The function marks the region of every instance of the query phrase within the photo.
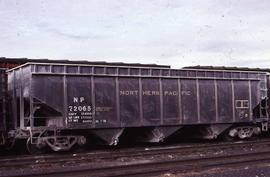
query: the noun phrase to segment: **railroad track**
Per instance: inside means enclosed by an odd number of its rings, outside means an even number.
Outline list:
[[[58,155],[32,156],[10,159],[0,159],[0,176],[35,176],[39,175],[46,176],[81,176],[133,176],[145,174],[150,175],[150,174],[166,172],[169,169],[175,171],[187,170],[196,167],[196,168],[214,165],[227,165],[235,163],[240,163],[259,160],[270,160],[270,140],[260,140],[258,141],[251,141],[231,143],[215,143],[187,146],[173,146],[161,148],[162,147],[156,148],[132,149],[132,152],[129,150],[95,152],[87,153]]]
[[[105,167],[95,167],[89,168],[89,167],[77,169],[71,169],[59,172],[48,172],[45,176],[52,177],[63,176],[67,177],[76,176],[97,176],[101,177],[122,176],[139,176],[137,177],[145,176],[149,176],[158,175],[170,172],[175,173],[183,171],[203,169],[214,167],[232,167],[236,165],[245,165],[252,164],[257,162],[261,163],[270,161],[270,154],[269,150],[264,152],[256,153],[252,153],[248,154],[244,153],[235,155],[228,155],[224,156],[194,159],[184,160],[179,159],[175,160],[149,161],[141,161],[134,163],[109,165]]]
[[[270,139],[263,139],[265,140],[247,141],[238,142],[214,143],[199,144],[185,145],[181,145],[161,147],[154,147],[138,148],[136,149],[132,148],[121,150],[112,150],[89,152],[85,153],[71,154],[53,154],[34,156],[31,155],[25,156],[8,157],[0,159],[0,163],[1,165],[0,169],[4,167],[13,166],[17,165],[17,166],[37,163],[41,164],[51,162],[51,163],[79,159],[79,160],[88,159],[95,159],[97,158],[101,160],[115,159],[119,158],[130,157],[128,156],[137,157],[150,155],[158,155],[162,154],[163,155],[167,153],[185,153],[191,151],[194,153],[203,151],[208,150],[217,150],[238,148],[251,147],[255,145],[261,148],[264,146],[266,147],[270,147]]]

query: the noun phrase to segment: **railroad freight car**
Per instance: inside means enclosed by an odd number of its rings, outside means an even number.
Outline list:
[[[5,143],[6,127],[6,110],[7,112],[6,106],[6,102],[7,98],[6,96],[7,82],[6,72],[5,74],[6,70],[1,68],[0,69],[0,143],[1,145]]]
[[[270,98],[269,100],[270,96],[270,73],[268,73],[267,78],[267,90],[268,94],[267,95],[267,99],[266,106],[268,111],[268,115],[270,115]]]
[[[8,91],[12,101],[12,115],[9,126],[9,139],[27,139],[27,146],[30,151],[49,147],[55,151],[68,150],[76,144],[83,145],[94,137],[105,143],[112,145],[117,144],[120,136],[130,130],[134,131],[132,140],[136,140],[151,142],[161,142],[176,132],[186,127],[202,130],[199,135],[203,138],[215,138],[224,133],[231,137],[247,138],[260,133],[268,130],[267,93],[267,74],[263,72],[233,71],[227,71],[192,69],[177,69],[122,66],[106,66],[63,64],[28,63],[8,71]]]

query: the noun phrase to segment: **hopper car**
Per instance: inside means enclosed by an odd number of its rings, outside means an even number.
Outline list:
[[[234,70],[194,69],[173,69],[165,67],[156,67],[146,66],[77,64],[71,63],[40,63],[30,62],[11,69],[7,71],[7,90],[8,100],[7,109],[8,113],[6,118],[6,112],[1,113],[1,129],[3,138],[11,144],[20,139],[25,140],[27,148],[30,152],[40,151],[45,148],[49,148],[55,151],[67,151],[77,145],[82,146],[89,142],[99,141],[109,145],[114,145],[118,144],[120,137],[128,132],[132,132],[130,140],[148,142],[162,142],[178,132],[189,129],[190,133],[199,138],[212,139],[222,136],[243,139],[252,137],[268,131],[269,119],[269,72],[257,71]]]

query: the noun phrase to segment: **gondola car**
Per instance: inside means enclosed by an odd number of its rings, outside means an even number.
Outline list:
[[[228,136],[244,139],[268,130],[268,121],[269,117],[267,104],[267,73],[256,71],[238,71],[191,69],[172,69],[161,67],[120,66],[76,64],[42,63],[27,63],[8,71],[8,92],[10,96],[12,108],[10,120],[8,138],[12,140],[23,139],[27,140],[27,146],[29,151],[41,150],[47,146],[55,151],[69,150],[75,145],[83,145],[87,142],[94,142],[94,137],[107,144],[115,145],[119,142],[119,137],[129,131],[133,131],[133,140],[152,142],[161,142],[175,133],[187,128],[194,130],[199,129],[199,137],[211,139],[224,134]]]

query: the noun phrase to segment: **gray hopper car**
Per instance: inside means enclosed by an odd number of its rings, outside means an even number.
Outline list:
[[[62,64],[28,63],[8,71],[8,91],[12,101],[12,117],[9,126],[9,139],[27,139],[27,146],[29,150],[41,149],[46,146],[56,151],[69,149],[76,144],[83,145],[93,136],[110,145],[117,144],[120,136],[130,129],[135,130],[134,139],[150,142],[160,142],[185,127],[201,127],[204,131],[199,135],[204,138],[215,138],[225,132],[232,137],[247,138],[259,133],[268,129],[267,94],[267,74],[263,72],[207,70],[197,69],[178,69],[117,66],[105,66]]]

